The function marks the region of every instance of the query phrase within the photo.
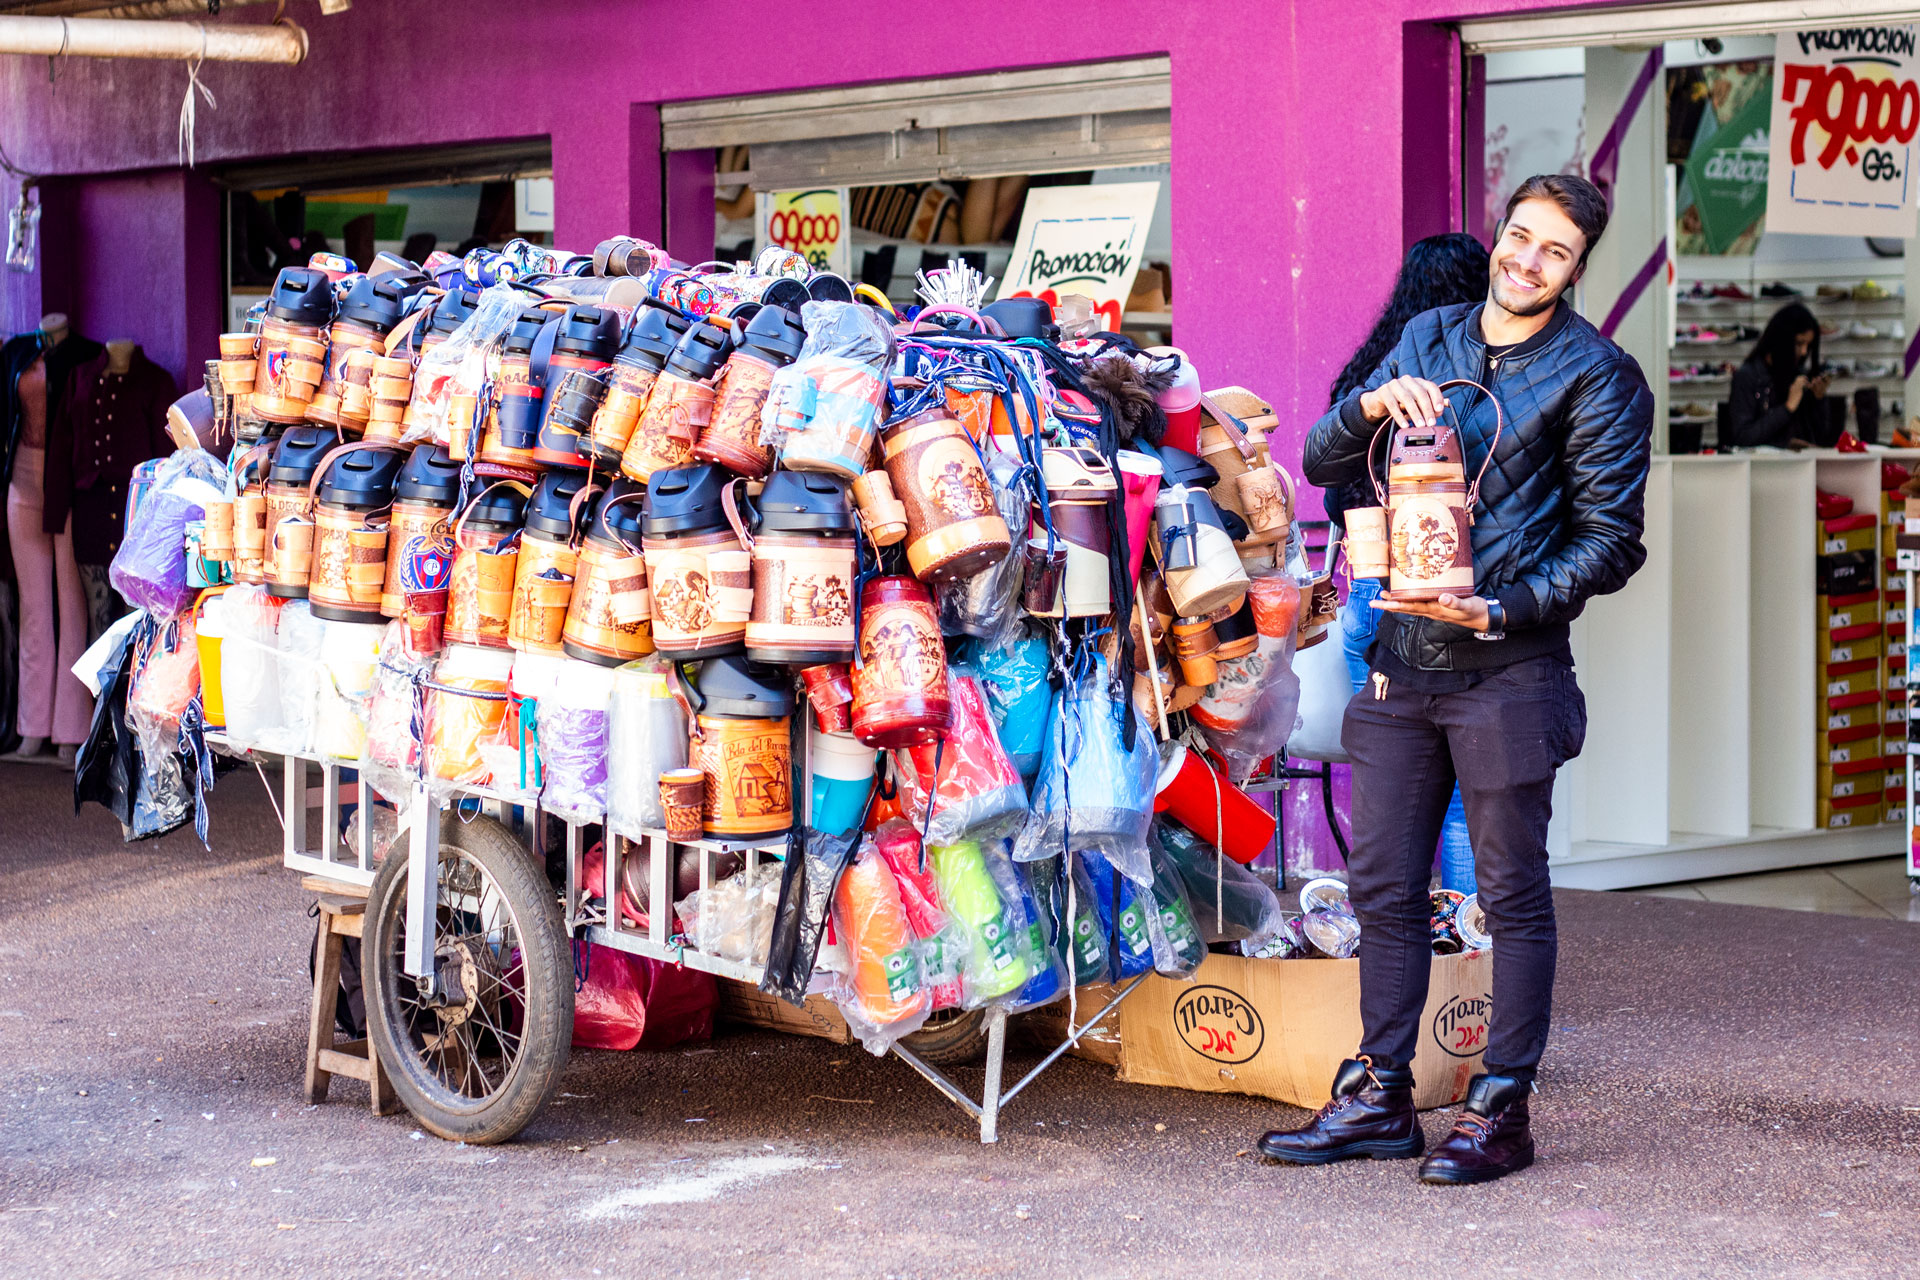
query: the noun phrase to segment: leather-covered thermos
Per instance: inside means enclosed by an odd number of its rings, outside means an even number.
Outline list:
[[[1063,588],[1043,613],[1047,617],[1095,617],[1111,612],[1110,559],[1112,551],[1111,509],[1120,488],[1111,468],[1097,451],[1085,447],[1047,448],[1042,453],[1042,473],[1047,492],[1054,535],[1067,552]],[[1029,538],[1036,543],[1044,541],[1047,527],[1037,506],[1030,517]]]
[[[385,617],[398,618],[404,613],[405,599],[400,583],[400,570],[412,555],[446,539],[459,496],[461,465],[440,445],[424,444],[414,447],[395,483],[380,611]]]
[[[739,655],[703,661],[696,680],[698,708],[688,764],[706,774],[703,828],[710,839],[748,839],[778,836],[792,827],[793,809],[791,717],[795,705],[792,676],[781,668],[752,663]]]
[[[235,582],[261,586],[266,580],[267,541],[266,486],[278,437],[267,436],[251,447],[234,466],[236,493],[234,519],[234,537],[235,551],[233,574]]]
[[[645,483],[658,471],[686,467],[695,462],[693,447],[710,420],[715,402],[714,378],[726,358],[729,343],[725,329],[704,321],[692,324],[681,337],[651,389],[648,400],[621,456],[620,469],[628,478]]]
[[[563,634],[563,647],[568,656],[607,666],[617,666],[655,651],[651,636],[651,597],[641,540],[645,487],[618,477],[598,500],[596,512],[578,552],[574,588]]]
[[[941,406],[883,426],[882,437],[885,465],[894,492],[907,509],[909,532],[906,555],[914,575],[925,583],[947,582],[969,577],[997,564],[1011,549],[1010,533],[998,509],[987,472],[959,420]]]
[[[1480,485],[1504,429],[1504,412],[1486,389],[1466,379],[1440,383],[1441,391],[1460,386],[1479,391],[1493,404],[1497,424],[1479,474],[1469,486],[1464,475],[1464,446],[1457,426],[1444,418],[1433,427],[1400,427],[1392,431],[1388,451],[1387,483],[1383,491],[1375,478],[1375,491],[1388,511],[1390,570],[1384,597],[1397,601],[1431,601],[1446,593],[1463,597],[1474,595],[1475,581],[1471,539],[1472,512]],[[1376,434],[1387,431],[1391,423],[1383,423]]]
[[[607,387],[582,450],[594,464],[606,469],[616,469],[642,413],[653,386],[678,341],[693,321],[667,304],[648,297],[637,309],[625,338],[608,372]]]
[[[1210,615],[1227,606],[1237,606],[1247,591],[1249,579],[1218,510],[1204,487],[1216,478],[1212,468],[1189,453],[1164,446],[1158,451],[1164,470],[1164,487],[1154,501],[1154,530],[1164,584],[1178,615],[1192,617]]]
[[[251,415],[270,421],[295,424],[305,420],[313,397],[322,379],[327,348],[324,331],[333,319],[335,302],[332,284],[325,272],[290,266],[279,273],[270,295],[260,329],[256,375],[249,403]]]
[[[762,413],[776,370],[795,361],[806,337],[799,316],[781,307],[763,306],[744,325],[715,385],[716,398],[712,416],[694,447],[694,456],[701,461],[714,462],[751,479],[765,478],[772,469],[774,449],[761,443]]]
[[[932,595],[925,585],[911,576],[889,575],[869,579],[862,588],[857,659],[854,669],[853,734],[866,745],[891,749],[909,747],[935,741],[949,729],[951,713],[946,658]]]
[[[551,353],[546,364],[543,412],[532,460],[546,467],[586,467],[589,461],[583,451],[583,437],[600,402],[597,394],[589,404],[581,399],[585,388],[597,386],[603,393],[605,380],[568,380],[569,373],[599,375],[608,369],[619,344],[619,313],[593,306],[571,306],[558,321]],[[559,403],[570,392],[570,404]]]
[[[682,660],[743,652],[752,599],[751,555],[737,508],[729,512],[729,489],[738,482],[729,472],[710,464],[656,471],[649,482],[642,529],[652,599],[654,644],[663,657]]]
[[[329,348],[322,379],[308,407],[308,420],[341,427],[347,434],[360,434],[368,420],[365,411],[352,415],[343,412],[343,394],[347,380],[347,364],[357,351],[366,351],[363,363],[384,352],[384,340],[398,323],[411,298],[428,284],[426,276],[415,272],[393,272],[381,276],[364,276],[347,291],[328,330]]]
[[[554,313],[533,306],[523,310],[504,339],[494,382],[494,393],[482,432],[476,460],[494,471],[525,478],[537,469],[533,451],[538,441],[545,385],[534,377],[532,352],[548,322],[558,320]]]
[[[856,526],[846,480],[825,473],[775,472],[756,501],[759,517],[752,550],[753,611],[744,636],[748,655],[764,661],[808,666],[847,661],[854,653],[856,634],[853,607]]]
[[[399,450],[357,443],[339,449],[314,478],[315,555],[308,594],[314,616],[336,622],[379,622],[389,537],[388,518],[395,482],[407,456]]]
[[[509,648],[509,628],[520,541],[529,493],[527,487],[516,481],[497,481],[473,497],[452,525],[455,550],[444,633],[450,643],[502,649]]]
[[[564,625],[577,567],[576,537],[594,515],[590,500],[580,495],[589,487],[585,472],[555,471],[542,476],[529,499],[516,570],[508,637],[510,646],[524,653],[562,654]]]
[[[263,571],[269,593],[279,598],[306,599],[312,566],[314,532],[309,484],[328,452],[339,442],[331,428],[304,425],[290,428],[278,439],[265,491],[265,553]]]

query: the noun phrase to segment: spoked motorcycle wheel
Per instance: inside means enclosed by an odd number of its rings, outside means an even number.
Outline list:
[[[558,900],[541,867],[505,829],[489,819],[445,823],[439,857],[434,947],[436,979],[431,995],[404,968],[408,865],[403,843],[385,860],[370,890],[366,942],[369,1034],[400,1099],[425,1129],[443,1138],[479,1144],[503,1142],[515,1136],[553,1096],[568,1058],[574,1013],[573,971]]]

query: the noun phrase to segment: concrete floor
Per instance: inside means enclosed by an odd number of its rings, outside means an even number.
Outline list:
[[[1655,896],[1851,916],[1920,922],[1920,897],[1912,892],[1904,858],[1896,857],[1674,884],[1636,891]]]
[[[556,1102],[512,1146],[469,1149],[425,1137],[407,1117],[373,1119],[351,1081],[317,1109],[299,1101],[311,926],[296,876],[278,867],[273,816],[257,778],[234,775],[217,788],[214,854],[184,835],[127,848],[99,809],[73,819],[57,772],[0,765],[7,830],[0,859],[0,1277],[443,1275],[717,1277],[1038,1275],[1903,1277],[1920,1265],[1920,929],[1898,920],[1821,918],[1697,899],[1565,892],[1555,1036],[1534,1111],[1541,1162],[1525,1175],[1479,1189],[1423,1188],[1405,1161],[1302,1171],[1259,1164],[1245,1154],[1257,1132],[1303,1114],[1258,1100],[1122,1085],[1100,1066],[1069,1059],[1014,1102],[997,1147],[979,1147],[962,1116],[901,1064],[823,1042],[747,1032],[657,1054],[578,1053]]]

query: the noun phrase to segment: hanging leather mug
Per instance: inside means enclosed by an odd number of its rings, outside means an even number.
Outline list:
[[[652,615],[647,566],[639,542],[645,489],[621,478],[613,482],[600,500],[578,554],[575,584],[563,632],[563,648],[569,656],[602,665],[616,666],[654,652],[649,623]]]
[[[528,488],[517,481],[496,481],[477,493],[453,523],[454,555],[444,633],[448,642],[492,648],[507,649],[511,609]]]

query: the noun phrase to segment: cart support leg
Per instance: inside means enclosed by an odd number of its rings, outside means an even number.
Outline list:
[[[980,1133],[982,1144],[998,1142],[997,1125],[1006,1034],[1007,1012],[1004,1006],[995,1006],[988,1014],[988,1047],[980,1116]]]
[[[416,787],[412,794],[411,805],[407,911],[404,968],[409,975],[421,980],[425,994],[432,994],[435,968],[434,942],[437,913],[437,868],[440,843],[441,811],[424,787]]]

